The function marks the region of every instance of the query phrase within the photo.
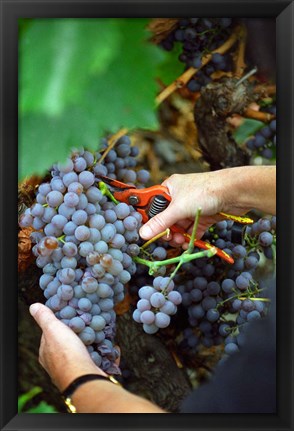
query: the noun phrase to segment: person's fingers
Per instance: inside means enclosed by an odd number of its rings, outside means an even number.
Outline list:
[[[39,354],[39,358],[38,358],[41,365],[45,368],[45,363],[43,359],[43,354],[45,343],[44,335],[42,333],[41,342],[40,340]]]
[[[181,246],[184,242],[185,244],[186,240],[184,236],[182,234],[178,233],[174,233],[173,236],[173,243],[177,246]]]
[[[43,331],[47,329],[52,323],[62,323],[55,317],[53,312],[47,307],[44,305],[40,303],[35,303],[31,305],[29,309],[30,313],[40,327]]]
[[[163,232],[174,224],[178,221],[179,213],[175,206],[171,203],[168,208],[153,217],[146,223],[140,229],[139,233],[142,238],[146,240],[150,239],[159,234]]]

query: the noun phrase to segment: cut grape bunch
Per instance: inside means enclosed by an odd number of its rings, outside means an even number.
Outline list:
[[[182,297],[180,293],[174,289],[175,286],[173,281],[168,277],[159,276],[154,278],[153,282],[153,286],[145,285],[138,290],[139,300],[137,303],[137,307],[133,313],[133,319],[137,322],[143,324],[144,331],[148,334],[152,334],[157,333],[158,329],[165,328],[170,325],[170,316],[176,314],[178,305],[182,302]]]
[[[138,230],[141,224],[141,216],[133,207],[123,203],[116,204],[101,192],[98,186],[100,174],[134,184],[140,187],[149,180],[149,173],[145,170],[134,171],[138,149],[132,146],[128,136],[124,136],[117,141],[116,148],[109,151],[103,163],[99,163],[101,152],[92,153],[83,149],[75,150],[72,155],[64,164],[58,163],[51,169],[51,180],[39,185],[35,203],[30,208],[26,209],[19,222],[20,227],[33,227],[31,238],[35,244],[32,250],[36,258],[36,264],[44,271],[38,283],[44,292],[46,304],[62,322],[69,326],[80,338],[86,346],[94,363],[110,374],[119,374],[119,369],[115,362],[119,354],[114,345],[116,315],[113,307],[124,299],[124,286],[136,271],[136,265],[128,252],[128,247],[139,240]],[[108,141],[102,140],[102,150],[106,149]]]

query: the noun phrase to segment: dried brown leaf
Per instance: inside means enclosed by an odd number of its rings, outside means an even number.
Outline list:
[[[32,244],[30,239],[30,235],[33,230],[32,228],[24,228],[19,231],[18,236],[18,271],[20,272],[25,271],[32,262],[33,260],[33,256],[31,252]]]
[[[156,44],[158,44],[168,36],[170,32],[174,30],[177,26],[178,20],[177,18],[155,18],[150,21],[148,28],[153,34],[152,38],[151,36],[151,41]]]

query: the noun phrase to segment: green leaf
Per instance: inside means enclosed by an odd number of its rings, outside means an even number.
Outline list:
[[[18,412],[22,412],[24,408],[25,404],[42,391],[43,390],[39,387],[34,387],[29,391],[23,394],[18,397]]]
[[[113,132],[122,127],[133,128],[137,127],[144,128],[153,128],[157,127],[157,119],[155,111],[155,98],[158,88],[155,79],[158,64],[164,58],[164,54],[161,49],[156,46],[152,45],[145,40],[147,32],[143,30],[147,22],[145,19],[129,19],[120,21],[120,30],[123,35],[121,55],[117,56],[110,65],[109,69],[97,80],[93,80],[92,85],[86,99],[89,104],[89,110],[95,110],[97,117],[97,121],[107,130]]]
[[[254,135],[258,130],[264,126],[264,123],[253,119],[245,119],[241,126],[235,130],[233,134],[234,138],[238,144],[241,144],[246,141],[249,137]]]
[[[158,76],[163,83],[167,85],[171,84],[174,80],[178,78],[184,71],[184,65],[180,62],[178,58],[182,51],[182,46],[178,41],[174,46],[173,50],[165,53],[165,58],[163,62],[159,64],[158,71]]]
[[[20,39],[19,61],[20,65],[20,113],[36,112],[54,116],[60,114],[69,103],[80,97],[89,81],[93,75],[98,75],[106,69],[109,63],[116,54],[119,44],[119,34],[116,21],[109,19],[38,19],[32,20]],[[25,27],[22,19],[20,28]]]
[[[27,410],[25,413],[41,413],[39,414],[46,413],[58,413],[56,409],[52,406],[43,401],[42,401],[35,407],[33,407]]]
[[[161,49],[147,42],[145,28],[147,19],[114,19],[115,27],[119,35],[120,45],[115,55],[109,57],[107,67],[103,66],[98,75],[93,75],[80,93],[75,94],[74,102],[70,103],[52,117],[52,112],[36,111],[25,112],[20,109],[19,124],[19,175],[20,179],[33,174],[42,174],[54,163],[58,161],[62,162],[69,154],[71,149],[82,147],[98,150],[100,138],[109,133],[114,133],[123,127],[130,128],[153,128],[157,127],[156,109],[154,100],[158,89],[155,80],[158,65],[162,60],[164,55]],[[29,92],[31,97],[42,94],[41,89],[33,92],[31,88]],[[26,76],[30,75],[29,71],[22,71]],[[64,81],[62,88],[63,93],[63,86],[68,87]],[[91,62],[92,71],[95,64]],[[109,30],[106,25],[106,35]]]

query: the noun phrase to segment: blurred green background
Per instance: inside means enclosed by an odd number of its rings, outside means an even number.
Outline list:
[[[170,82],[172,78],[177,76],[182,65],[172,59],[168,54],[147,40],[150,36],[146,29],[149,20],[142,18],[103,18],[83,19],[19,19],[19,180],[33,174],[42,174],[55,162],[64,160],[72,148],[84,146],[90,149],[98,150],[100,138],[110,133],[114,133],[124,126],[129,129],[138,128],[153,129],[157,127],[156,110],[154,100],[159,88],[155,78]]]

